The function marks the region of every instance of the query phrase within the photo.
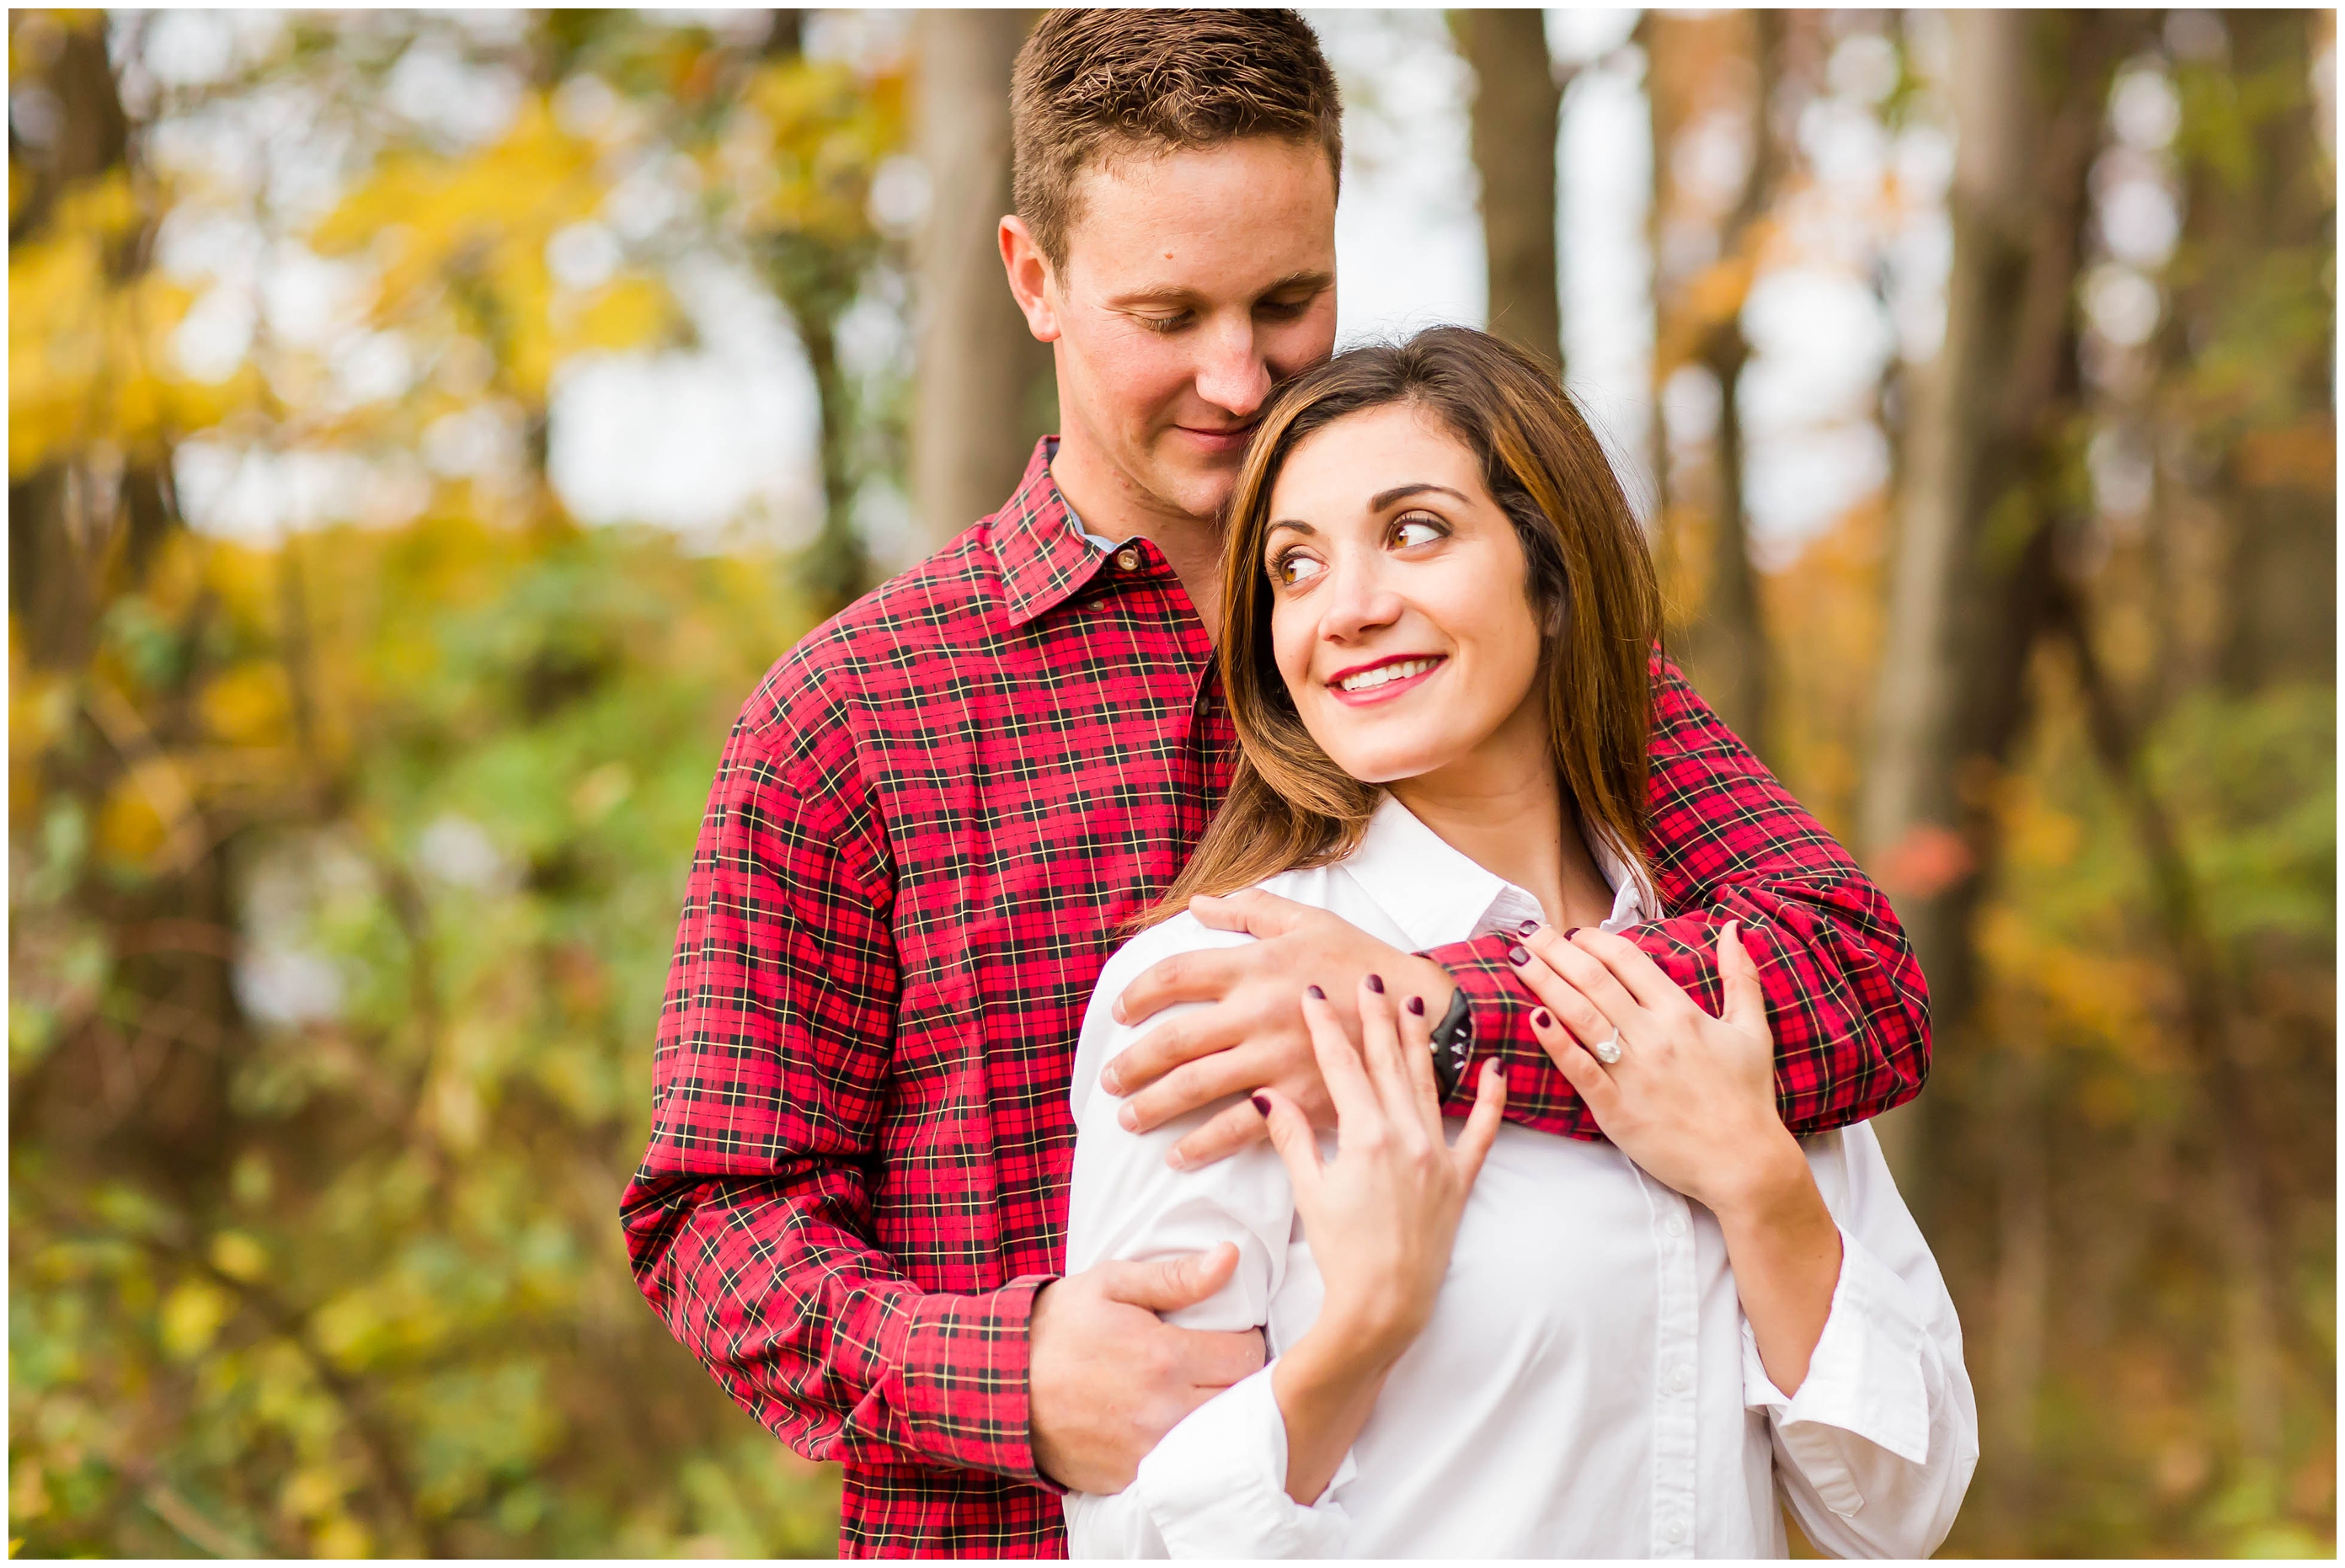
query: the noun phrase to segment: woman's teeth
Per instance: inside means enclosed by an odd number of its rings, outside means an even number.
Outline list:
[[[1385,665],[1345,678],[1336,683],[1339,690],[1352,693],[1371,690],[1397,680],[1405,679],[1433,668],[1441,660],[1427,658],[1405,661]]]

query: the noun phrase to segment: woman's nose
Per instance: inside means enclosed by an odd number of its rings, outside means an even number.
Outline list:
[[[1322,634],[1336,641],[1351,641],[1397,620],[1401,608],[1400,600],[1378,569],[1380,561],[1373,556],[1366,559],[1338,560],[1331,569],[1327,598],[1322,620]]]

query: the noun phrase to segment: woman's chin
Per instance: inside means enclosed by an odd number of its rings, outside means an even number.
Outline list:
[[[1430,756],[1418,754],[1396,754],[1387,753],[1362,754],[1348,757],[1331,752],[1330,755],[1345,773],[1359,782],[1378,786],[1387,786],[1436,772],[1454,759],[1447,755]]]

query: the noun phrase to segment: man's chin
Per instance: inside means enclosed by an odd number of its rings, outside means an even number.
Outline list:
[[[1217,520],[1235,489],[1243,451],[1223,458],[1209,458],[1188,452],[1176,460],[1162,460],[1161,453],[1151,487],[1162,501],[1198,520]]]

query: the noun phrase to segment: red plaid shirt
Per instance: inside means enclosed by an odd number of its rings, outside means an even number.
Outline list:
[[[1063,1555],[1061,1504],[1036,1473],[1028,1439],[1027,1322],[1033,1292],[1060,1269],[1072,1129],[1067,1077],[1083,1010],[1122,920],[1168,886],[1217,803],[1233,745],[1206,633],[1166,561],[1143,539],[1107,555],[1087,542],[1050,478],[1045,444],[1006,508],[809,635],[766,675],[729,735],[695,854],[658,1035],[653,1131],[622,1215],[644,1294],[737,1401],[801,1454],[845,1462],[841,1550],[849,1554]],[[1708,933],[1738,916],[1766,986],[1779,1044],[1781,1099],[1794,1131],[1860,1121],[1914,1096],[1925,1072],[1928,1040],[1924,982],[1880,894],[1661,659],[1655,660],[1651,851],[1669,918],[1634,934],[1673,976],[1716,1005]],[[1597,1136],[1584,1108],[1531,1039],[1501,939],[1435,951],[1476,999],[1478,1048],[1506,1055],[1511,1119],[1558,1134]]]

